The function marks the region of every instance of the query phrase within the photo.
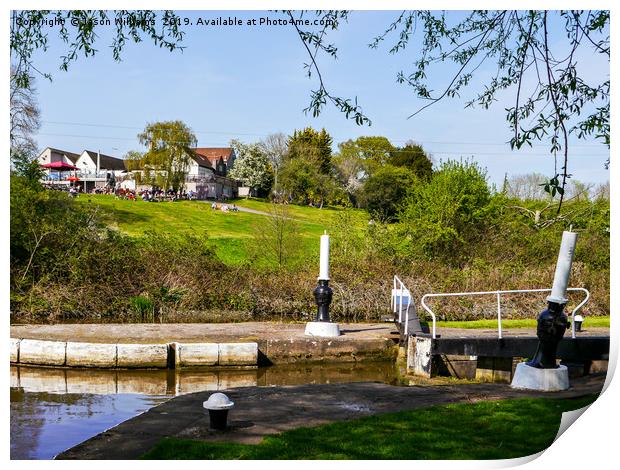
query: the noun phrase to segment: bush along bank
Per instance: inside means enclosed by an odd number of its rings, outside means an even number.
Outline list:
[[[165,233],[153,229],[138,236],[126,236],[104,224],[96,206],[84,207],[62,192],[46,191],[22,177],[11,176],[11,322],[217,322],[259,320],[304,321],[316,315],[312,294],[318,271],[318,238],[315,251],[297,253],[293,263],[272,263],[260,257],[272,256],[255,248],[257,244],[267,242],[248,236],[245,243],[254,247],[251,258],[230,266],[219,259],[214,246],[217,242],[203,235],[189,232]],[[330,314],[338,322],[376,321],[389,314],[389,297],[394,273],[399,275],[417,299],[426,293],[551,287],[562,231],[570,227],[579,234],[570,285],[589,289],[592,296],[584,311],[586,315],[609,315],[609,200],[602,198],[565,201],[560,215],[546,209],[550,201],[515,199],[488,189],[478,168],[447,166],[406,198],[396,220],[384,223],[378,220],[352,229],[349,210],[342,210],[328,224],[332,240],[331,283],[334,293]],[[491,297],[444,300],[432,304],[440,320],[465,320],[495,317],[495,299]],[[539,313],[545,295],[506,296],[501,307],[505,318],[533,318]]]

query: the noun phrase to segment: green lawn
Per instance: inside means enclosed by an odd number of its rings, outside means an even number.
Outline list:
[[[437,321],[437,327],[472,329],[497,329],[497,320],[473,320],[469,321]],[[502,321],[502,328],[536,328],[537,324],[537,319],[507,319]],[[585,330],[589,327],[610,327],[610,316],[600,316],[602,317],[586,316],[581,328]],[[571,317],[569,316],[569,322]]]
[[[150,203],[139,200],[134,202],[120,199],[107,195],[82,195],[77,199],[81,204],[95,206],[99,209],[102,219],[111,227],[131,236],[140,236],[149,231],[155,231],[181,234],[206,235],[213,245],[219,258],[227,264],[236,264],[246,259],[248,255],[248,250],[262,221],[266,216],[252,213],[212,210],[209,202],[195,201],[186,201]],[[328,208],[322,209],[289,205],[290,214],[298,223],[302,251],[307,253],[318,252],[319,237],[325,229],[329,229],[340,210]],[[252,199],[239,199],[232,201],[238,205],[265,212],[269,212],[270,203]],[[356,223],[365,224],[364,211],[353,211]]]
[[[254,459],[258,460],[293,459],[400,459],[408,460],[427,459],[502,459],[526,456],[542,451],[551,444],[558,430],[562,412],[582,408],[595,400],[595,396],[576,399],[521,399],[447,405],[411,411],[373,416],[311,428],[301,428],[267,437],[259,445],[246,445],[227,443],[211,443],[169,438],[159,442],[143,459]]]
[[[287,207],[291,217],[300,220],[311,222],[322,221],[329,224],[335,220],[338,214],[342,213],[345,209],[338,207],[325,207],[321,209],[315,207],[303,206],[288,204]],[[231,201],[240,206],[269,213],[270,203],[256,198],[238,198]],[[355,226],[362,226],[367,224],[369,219],[368,214],[363,210],[354,210],[348,209],[349,213],[353,215]]]

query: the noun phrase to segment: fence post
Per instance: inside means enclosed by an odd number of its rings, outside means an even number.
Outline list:
[[[498,336],[500,340],[502,337],[501,315],[501,305],[500,292],[497,292],[497,305],[498,325]]]

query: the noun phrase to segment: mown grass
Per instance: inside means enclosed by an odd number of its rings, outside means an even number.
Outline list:
[[[469,321],[437,321],[437,327],[472,329],[497,329],[497,320],[473,320]],[[502,319],[502,328],[536,328],[537,324],[537,319]],[[589,316],[584,318],[584,322],[581,328],[585,330],[589,327],[610,327],[610,316],[603,316],[599,317]],[[571,318],[569,314],[569,320]]]
[[[77,198],[78,202],[87,206],[95,206],[99,211],[103,221],[113,228],[127,235],[138,237],[150,231],[180,234],[184,233],[207,237],[215,249],[217,255],[224,263],[234,265],[242,262],[249,257],[256,233],[261,229],[261,222],[265,215],[242,212],[212,210],[209,202],[197,201],[186,201],[150,203],[139,200],[134,202],[107,195],[84,195]],[[289,205],[288,209],[291,218],[295,219],[298,226],[302,256],[318,250],[318,238],[324,230],[329,229],[340,210],[328,208],[321,209]],[[269,213],[270,203],[252,199],[235,199],[234,204]],[[365,222],[363,211],[354,211],[361,227]]]
[[[302,206],[290,204],[286,206],[291,217],[297,220],[315,222],[319,220],[327,224],[334,222],[338,215],[346,210],[354,217],[353,222],[357,228],[364,226],[368,223],[369,217],[365,210],[345,209],[340,207],[325,207],[321,209],[316,207]],[[255,198],[238,198],[231,201],[239,206],[261,211],[268,213],[271,205],[268,201]]]
[[[436,406],[424,409],[373,416],[310,428],[301,428],[267,437],[258,445],[246,445],[230,443],[211,443],[169,438],[161,441],[150,451],[142,459],[219,459],[223,460],[242,459],[266,460],[287,459],[402,459],[406,460],[435,459],[503,459],[527,456],[541,451],[550,446],[557,433],[562,413],[589,405],[597,398],[590,396],[576,399],[519,399]]]

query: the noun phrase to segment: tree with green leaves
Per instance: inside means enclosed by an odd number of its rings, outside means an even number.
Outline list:
[[[197,140],[191,129],[181,121],[166,121],[147,124],[143,132],[138,135],[139,142],[148,148],[139,162],[139,166],[142,173],[143,182],[166,190],[171,189],[175,191],[181,190],[184,186],[193,153],[192,147],[196,146]]]
[[[430,182],[414,186],[404,202],[400,215],[398,231],[404,239],[411,240],[412,251],[420,250],[422,254],[430,257],[446,255],[454,259],[458,258],[458,248],[467,244],[472,238],[484,234],[484,227],[491,223],[490,217],[493,209],[492,198],[486,179],[486,172],[473,162],[449,160],[441,163],[440,168],[434,173]]]
[[[357,204],[357,196],[365,180],[386,164],[392,158],[392,154],[396,149],[386,137],[376,136],[363,136],[354,140],[350,139],[342,143],[338,144],[339,151],[332,159],[333,164],[336,172],[336,176],[344,188],[353,204]]]
[[[254,195],[263,194],[268,194],[273,184],[274,174],[273,169],[266,154],[258,143],[246,144],[234,139],[229,143],[234,150],[236,157],[228,177],[241,181],[245,186],[249,187]]]
[[[460,97],[476,82],[481,87],[466,100],[466,107],[478,106],[487,109],[508,90],[512,91],[513,105],[505,108],[507,123],[512,134],[509,145],[516,150],[540,140],[548,144],[550,152],[556,159],[556,172],[544,186],[549,193],[560,194],[559,213],[569,173],[569,134],[581,139],[593,137],[608,147],[610,142],[610,82],[608,74],[593,79],[587,78],[576,62],[585,55],[594,55],[610,62],[609,10],[567,10],[557,11],[535,10],[477,10],[465,13],[417,10],[400,12],[393,21],[368,44],[375,49],[392,40],[388,53],[401,55],[412,52],[412,69],[399,71],[397,82],[411,88],[414,96],[427,102],[410,113],[411,118],[444,99]],[[319,11],[314,13],[286,11],[286,15],[292,20],[310,16],[318,17],[319,30],[295,27],[311,61],[305,65],[309,76],[315,75],[318,79],[318,88],[312,91],[310,103],[305,111],[317,117],[329,102],[358,124],[371,124],[370,118],[364,113],[356,98],[337,97],[329,90],[326,79],[318,65],[319,52],[337,58],[337,45],[328,42],[329,32],[337,30],[340,24],[348,20],[349,11]],[[430,88],[429,77],[439,67],[444,76],[448,70],[446,85],[437,91]],[[483,65],[492,65],[496,72],[485,82],[476,81],[476,74]]]
[[[309,127],[299,131],[295,130],[293,134],[288,140],[288,159],[307,158],[311,158],[317,162],[319,172],[323,174],[329,174],[332,168],[331,163],[332,150],[331,146],[333,142],[332,138],[324,128],[319,131]]]
[[[326,204],[341,204],[346,203],[346,196],[340,184],[334,174],[331,164],[331,158],[327,159],[327,148],[331,154],[331,147],[326,148],[326,143],[331,143],[331,139],[324,130],[319,133],[311,129],[307,129],[302,133],[296,132],[297,137],[293,136],[289,145],[289,150],[280,174],[280,188],[282,193],[289,201],[304,204],[310,204],[322,207]],[[327,171],[325,167],[327,162],[330,162]],[[316,141],[324,143],[318,146]],[[313,137],[303,140],[309,135]],[[306,137],[300,138],[301,133]]]
[[[429,156],[427,155],[422,146],[412,141],[408,141],[405,146],[397,149],[393,152],[392,157],[389,161],[391,165],[408,168],[415,173],[418,178],[425,180],[429,180],[432,174],[432,162]]]
[[[366,208],[372,217],[383,222],[391,222],[398,219],[398,214],[405,200],[411,193],[419,181],[414,172],[407,168],[403,167],[397,167],[390,165],[386,165],[368,178],[364,184],[360,197],[361,205]]]
[[[366,175],[370,175],[381,167],[390,162],[393,154],[396,149],[386,137],[378,136],[362,136],[354,140],[350,139],[337,145],[339,149],[338,155],[341,160],[356,160],[360,162],[360,166]]]
[[[37,151],[36,144],[32,136],[40,126],[39,110],[35,98],[36,91],[34,85],[37,76],[52,80],[50,71],[41,70],[34,61],[37,54],[47,51],[52,41],[59,40],[66,45],[64,53],[60,56],[59,69],[65,71],[69,69],[71,63],[82,57],[86,58],[94,56],[99,50],[101,30],[113,26],[114,32],[110,43],[102,46],[110,49],[115,60],[120,62],[122,51],[128,42],[141,43],[148,39],[155,45],[172,51],[183,49],[182,42],[183,38],[182,25],[187,23],[172,11],[155,12],[148,10],[131,11],[127,10],[13,10],[10,17],[11,107],[11,128],[10,133],[12,162],[18,161],[23,170],[25,164],[30,163]]]

